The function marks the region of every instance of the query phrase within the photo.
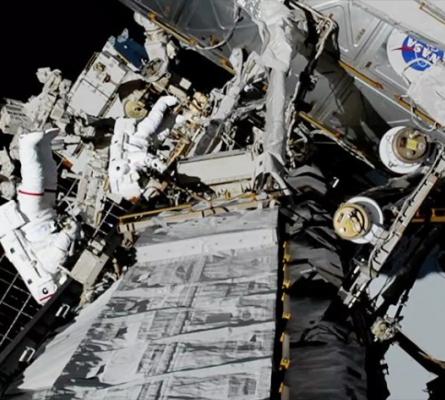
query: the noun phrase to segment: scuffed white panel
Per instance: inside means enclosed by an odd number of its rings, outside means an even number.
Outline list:
[[[208,185],[213,185],[218,183],[222,183],[251,178],[254,172],[254,163],[252,154],[247,151],[245,152],[223,152],[210,156],[196,157],[192,159],[181,161],[178,166],[178,173],[194,177],[199,177],[201,181]]]
[[[419,106],[438,122],[442,125],[445,125],[445,65],[442,63],[437,63],[426,71],[417,79],[412,82],[408,91],[408,96]]]
[[[77,318],[75,323],[71,325],[65,330],[54,338],[46,347],[44,352],[26,369],[22,384],[18,387],[22,390],[28,390],[32,391],[50,388],[55,382],[72,356],[90,327],[114,292],[118,284],[114,284],[108,291],[95,302],[90,305],[81,312]]]
[[[277,213],[277,209],[259,209],[246,212],[226,213],[208,218],[198,219],[186,224],[160,225],[155,228],[150,228],[142,233],[138,243],[140,247],[151,244],[181,240],[225,232],[238,232],[258,229],[260,227],[272,226],[276,223]],[[168,212],[159,215],[162,216],[167,216]]]
[[[133,66],[122,58],[108,41],[100,53],[95,54],[72,87],[68,96],[68,103],[69,111],[74,114],[81,115],[84,113],[97,117],[112,117],[116,118],[123,115],[123,110],[117,95],[117,91],[120,85],[125,81],[137,78]]]
[[[105,118],[113,118],[118,119],[116,118],[124,117],[124,109],[122,104],[118,97],[116,96],[113,100],[108,110],[104,115]]]
[[[228,235],[227,234],[213,235],[210,237],[197,238],[186,240],[176,242],[174,246],[169,243],[165,243],[149,246],[151,247],[140,247],[138,251],[139,256],[145,261],[150,261],[172,259],[185,257],[200,254],[205,255],[223,253],[231,250],[235,251],[240,249],[259,246],[267,246],[277,242],[276,233],[269,230],[265,229],[249,232],[239,232]]]
[[[270,391],[276,323],[278,252],[276,228],[278,215],[277,210],[260,210],[247,213],[205,219],[206,229],[201,221],[192,221],[167,227],[162,231],[146,233],[137,246],[137,263],[126,274],[86,333],[82,329],[77,340],[77,347],[46,398],[53,399],[62,394],[72,399],[194,399],[222,400],[229,399],[257,400],[269,398]],[[29,385],[38,375],[37,370],[27,372],[24,385]],[[47,357],[57,357],[56,353],[51,350],[45,352]]]
[[[354,3],[366,9],[391,23],[399,29],[409,33],[413,32],[437,44],[441,47],[445,47],[445,26],[440,19],[440,16],[436,16],[432,10],[428,11],[425,7],[421,7],[421,2],[414,0],[354,0]]]
[[[108,98],[95,87],[87,81],[82,79],[77,84],[76,91],[72,93],[72,96],[69,105],[71,111],[78,114],[84,113],[95,116],[99,115],[105,106],[108,100]]]
[[[117,87],[126,74],[126,69],[124,69],[121,62],[116,58],[118,57],[112,55],[107,52],[104,52],[99,54],[92,65],[85,73],[85,79],[96,87],[100,88],[100,90],[108,98],[112,96],[116,90]]]
[[[445,275],[441,266],[435,261],[433,256],[426,260],[414,285],[409,294],[409,298],[403,312],[403,319],[401,323],[402,332],[428,354],[432,355],[436,359],[441,360],[445,359],[445,349],[443,345],[443,340],[445,333],[445,316],[442,305],[445,299]],[[385,361],[388,366],[389,374],[387,378],[388,386],[391,393],[389,400],[405,399],[410,400],[427,400],[429,397],[425,390],[425,383],[432,380],[436,377],[427,371],[396,345],[392,345],[385,356]]]

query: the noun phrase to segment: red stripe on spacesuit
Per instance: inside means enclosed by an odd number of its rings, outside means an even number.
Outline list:
[[[52,294],[45,296],[39,299],[39,301],[43,301],[52,297],[54,295]]]
[[[21,190],[18,190],[19,193],[24,195],[35,196],[42,196],[45,194],[43,193],[29,192]]]

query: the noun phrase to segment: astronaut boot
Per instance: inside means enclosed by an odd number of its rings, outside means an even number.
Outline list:
[[[40,131],[35,131],[23,133],[20,136],[19,143],[19,147],[30,146],[36,146],[43,138],[45,134],[46,133],[42,130]]]
[[[45,129],[44,134],[43,141],[51,143],[55,137],[56,138],[61,132],[62,131],[58,128],[48,128],[50,129]]]
[[[20,134],[19,145],[23,144],[25,146],[31,146],[39,144],[41,141],[50,142],[59,134],[60,130],[59,128],[52,128],[44,130],[33,131]]]

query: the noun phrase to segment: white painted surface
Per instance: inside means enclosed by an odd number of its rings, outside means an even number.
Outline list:
[[[445,48],[445,25],[437,19],[420,9],[420,3],[414,0],[354,0],[354,3],[366,9],[397,27],[402,31],[409,32],[414,32],[435,44]]]
[[[434,257],[430,257],[425,263],[413,288],[410,293],[408,301],[402,313],[404,318],[401,323],[402,332],[422,349],[435,358],[445,361],[445,347],[443,343],[445,336],[445,315],[444,311],[445,297],[445,275],[440,270]],[[385,357],[385,361],[388,365],[389,375],[386,377],[388,388],[391,393],[389,400],[426,400],[430,397],[426,392],[426,384],[436,377],[427,371],[402,350],[398,345],[394,344],[389,349]],[[383,286],[387,276],[382,275],[374,281],[370,289],[371,293],[376,294],[379,288]]]
[[[234,232],[229,235],[226,233],[217,234],[206,237],[175,241],[174,246],[170,242],[138,247],[138,257],[143,258],[145,262],[178,258],[196,255],[207,255],[230,250],[234,250],[249,248],[254,248],[260,246],[268,246],[277,243],[277,236],[275,230],[267,229],[260,229],[253,231]]]
[[[97,300],[82,311],[76,319],[76,322],[71,325],[64,331],[55,337],[45,348],[42,354],[37,356],[37,359],[25,370],[23,382],[18,388],[25,390],[39,390],[51,387],[59,376],[84,337],[86,333],[101,311],[103,306],[107,303],[119,283],[115,283],[112,287]]]

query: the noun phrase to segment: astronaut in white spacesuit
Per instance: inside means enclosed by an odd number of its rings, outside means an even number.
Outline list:
[[[55,206],[57,183],[57,166],[51,151],[51,141],[58,133],[58,128],[49,130],[26,133],[20,136],[19,143],[19,154],[21,165],[21,183],[18,188],[17,195],[17,201],[11,200],[0,207],[0,218],[2,222],[0,229],[0,240],[6,256],[18,271],[32,295],[39,304],[43,304],[52,297],[61,283],[67,278],[61,269],[79,232],[78,225],[75,221],[66,221],[63,227],[58,227]]]
[[[141,120],[134,118],[120,118],[116,120],[112,141],[110,148],[110,160],[108,169],[111,193],[119,195],[128,200],[139,199],[143,194],[145,189],[140,183],[141,173],[148,173],[153,170],[163,174],[167,167],[164,161],[150,151],[150,146],[155,140],[161,143],[167,138],[169,131],[167,130],[157,133],[160,126],[167,108],[176,105],[178,101],[176,97],[172,96],[161,96],[146,117]]]

